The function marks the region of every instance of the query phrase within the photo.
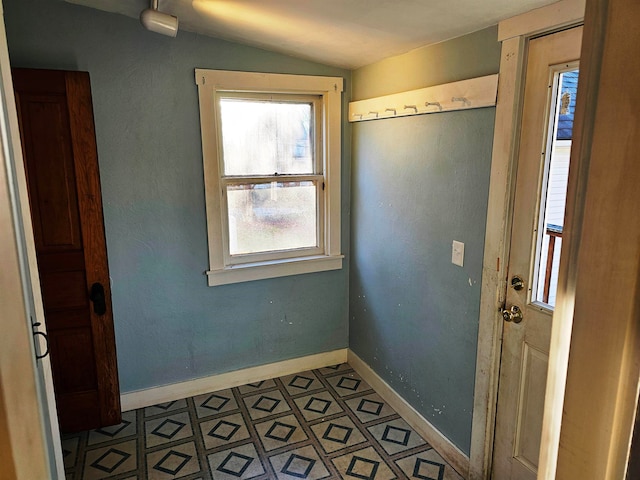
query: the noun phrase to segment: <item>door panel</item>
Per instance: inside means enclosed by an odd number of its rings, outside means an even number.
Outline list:
[[[97,385],[95,370],[95,361],[93,354],[91,332],[84,328],[74,328],[60,331],[49,331],[50,345],[53,351],[58,352],[54,361],[54,376],[57,380],[57,385],[60,391],[66,393],[81,392],[95,389]]]
[[[73,161],[69,139],[69,126],[65,98],[61,96],[52,96],[24,95],[20,100],[21,117],[25,119],[21,126],[27,172],[28,187],[31,192],[38,192],[33,197],[36,201],[32,202],[32,207],[39,221],[34,224],[38,249],[42,251],[71,248],[81,249],[81,241]]]
[[[557,213],[558,208],[564,209],[564,195],[557,193],[563,188],[561,183],[550,179],[551,172],[562,171],[563,167],[558,169],[557,138],[561,108],[568,108],[571,99],[563,95],[560,81],[564,72],[577,69],[582,33],[581,27],[530,40],[524,88],[524,97],[513,214],[505,309],[511,310],[512,306],[519,307],[523,319],[505,313],[494,448],[493,479],[534,480],[537,475],[553,310],[553,304],[540,300],[550,288],[549,282],[558,280],[551,270],[554,264],[553,258],[559,255],[561,244],[553,235],[561,235],[561,225],[548,226],[551,210],[561,220],[564,215]],[[563,199],[560,205],[546,205],[559,198]],[[522,280],[522,285],[512,280],[517,276]]]
[[[529,344],[525,342],[524,347],[522,367],[520,373],[521,382],[518,403],[521,407],[518,413],[515,452],[515,458],[533,471],[538,462],[541,434],[541,419],[543,414],[544,394],[548,363],[548,355]]]
[[[45,315],[49,339],[55,393],[61,430],[66,432],[89,429],[120,423],[120,408],[114,335],[99,178],[89,78],[87,73],[16,69],[13,74],[29,196]],[[105,290],[107,313],[100,315],[95,314],[89,296],[93,283],[101,283]]]
[[[88,302],[86,292],[86,280],[84,270],[80,271],[45,273],[41,276],[41,281],[43,297],[46,307],[45,312],[63,308],[88,308]]]

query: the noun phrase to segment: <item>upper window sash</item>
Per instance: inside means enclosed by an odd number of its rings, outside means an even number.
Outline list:
[[[278,103],[307,104],[311,105],[312,115],[310,136],[313,162],[312,171],[302,173],[282,172],[264,172],[260,174],[227,174],[225,167],[226,163],[223,145],[223,138],[219,138],[218,155],[219,167],[221,174],[221,178],[235,177],[233,178],[267,176],[273,173],[280,175],[323,175],[324,171],[324,147],[322,122],[323,114],[323,106],[322,97],[318,95],[308,95],[300,93],[279,94],[269,93],[215,91],[217,119],[218,125],[223,127],[222,110],[221,100],[230,99],[253,101],[263,101],[267,103]],[[222,135],[222,127],[218,133]]]

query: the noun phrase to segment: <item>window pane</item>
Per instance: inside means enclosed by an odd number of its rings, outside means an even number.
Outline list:
[[[548,132],[551,136],[551,155],[546,159],[549,163],[545,169],[546,180],[543,184],[545,187],[541,193],[544,208],[539,237],[537,254],[538,264],[538,275],[534,299],[551,307],[555,306],[565,210],[567,188],[575,104],[578,85],[578,70],[559,73],[555,78],[558,88],[558,93],[556,101],[553,128]]]
[[[244,184],[228,185],[227,192],[229,219],[229,232],[230,254],[235,255],[315,247],[317,246],[317,228],[316,183],[309,181],[301,182],[278,182],[255,184]]]
[[[245,175],[298,174],[314,174],[313,149],[313,105],[309,103],[299,103],[223,98],[220,103],[224,167],[224,174],[228,176]]]

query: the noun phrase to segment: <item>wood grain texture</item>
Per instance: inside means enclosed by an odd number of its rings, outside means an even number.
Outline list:
[[[75,72],[15,69],[14,80],[33,223],[35,227],[34,234],[45,314],[50,338],[52,368],[61,428],[65,431],[82,430],[120,423],[120,407],[114,336],[98,167],[89,78],[87,73]],[[107,314],[97,316],[88,297],[91,287],[96,281],[105,286]]]
[[[99,170],[91,96],[89,74],[85,72],[65,72],[67,98],[70,122],[70,128],[78,191],[78,203],[81,218],[87,280],[87,291],[95,281],[104,285],[107,309],[105,315],[97,316],[91,308],[91,317],[98,384],[101,423],[106,425],[119,423],[121,419],[118,373],[116,359],[109,273],[107,261]]]
[[[579,199],[576,203],[571,225],[573,253],[566,267],[570,273],[566,294],[574,304],[568,319],[572,326],[556,477],[560,479],[622,479],[625,475],[637,402],[640,365],[640,199],[637,192],[640,176],[637,147],[640,142],[640,92],[637,87],[640,82],[640,61],[636,51],[640,40],[640,4],[621,0],[593,0],[587,4],[580,83],[585,94],[578,93],[576,112],[577,139],[572,154],[578,157],[581,165],[574,188]]]

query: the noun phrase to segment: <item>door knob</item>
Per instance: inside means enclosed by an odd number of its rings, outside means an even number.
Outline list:
[[[104,315],[106,312],[106,300],[104,288],[102,284],[96,282],[91,286],[90,295],[90,299],[93,303],[93,310],[96,315]]]
[[[502,314],[503,318],[506,322],[512,322],[517,324],[520,323],[523,319],[522,311],[518,306],[514,305],[508,310],[504,308],[500,309],[500,313]]]

